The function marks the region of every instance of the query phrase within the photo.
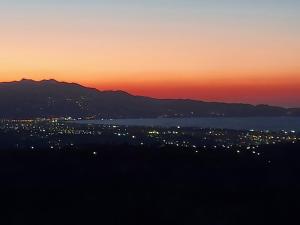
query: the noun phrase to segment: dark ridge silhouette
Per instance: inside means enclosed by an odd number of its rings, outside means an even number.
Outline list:
[[[48,150],[34,151],[26,150],[22,151],[13,149],[0,151],[1,186],[0,191],[2,210],[1,224],[23,225],[39,224],[50,225],[54,224],[71,225],[75,224],[136,225],[164,225],[168,224],[177,225],[242,225],[283,225],[297,224],[299,204],[298,200],[299,192],[299,145],[278,145],[261,149],[273,162],[267,165],[256,157],[240,156],[221,149],[216,151],[203,151],[196,155],[191,151],[169,148],[149,149],[144,147],[122,146],[82,146],[78,151],[62,150],[58,151]],[[92,154],[95,150],[99,153],[98,157]]]
[[[88,88],[75,83],[59,82],[53,79],[49,80],[36,81],[27,79],[23,79],[19,81],[0,83],[0,118],[13,119],[45,118],[58,117],[89,118],[99,119],[100,118],[144,118],[167,117],[209,117],[213,116],[236,117],[265,116],[300,116],[300,109],[296,108],[290,109],[279,107],[264,105],[236,104],[227,103],[207,102],[184,99],[157,99],[141,96],[135,96],[123,91],[102,91],[92,88]]]

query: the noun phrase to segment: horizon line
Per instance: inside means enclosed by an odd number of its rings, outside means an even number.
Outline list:
[[[130,92],[118,89],[112,89],[102,90],[94,87],[90,87],[82,84],[81,83],[71,82],[60,80],[53,78],[37,80],[23,77],[24,78],[18,79],[20,80],[4,81],[0,81],[0,85],[2,83],[15,83],[25,81],[30,81],[38,83],[41,82],[49,82],[53,81],[62,84],[69,84],[78,85],[84,88],[98,90],[96,91],[103,92],[121,92],[137,97],[143,97],[161,100],[179,100],[194,101],[210,103],[214,103],[235,104],[250,105],[258,107],[259,106],[266,106],[283,108],[288,109],[300,109],[300,105],[299,107],[291,107],[276,105],[274,105],[266,103],[259,104],[255,104],[244,102],[238,102],[218,101],[206,101],[201,99],[195,98],[164,98],[154,97],[142,95],[137,95],[130,93]]]

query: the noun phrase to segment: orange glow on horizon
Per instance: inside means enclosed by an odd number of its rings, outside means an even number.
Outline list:
[[[85,84],[88,86],[92,86],[100,90],[125,90],[132,94],[160,98],[168,98],[191,99],[207,101],[229,102],[244,103],[280,105],[290,107],[295,107],[299,106],[300,98],[300,80],[272,82],[257,82],[253,81],[248,83],[244,82],[226,82],[228,83],[220,82],[197,82],[183,83],[179,81],[177,82],[160,83],[140,83],[130,84],[126,83],[112,84],[93,84],[95,85]]]
[[[198,7],[184,8],[171,4],[160,6],[152,3],[144,8],[142,4],[104,4],[87,4],[83,2],[79,5],[69,4],[57,8],[58,3],[52,3],[53,9],[47,5],[34,3],[31,7],[17,5],[7,6],[10,10],[2,10],[0,45],[0,81],[10,81],[25,78],[37,80],[53,78],[60,81],[74,82],[102,90],[119,89],[138,95],[143,95],[161,98],[188,98],[213,101],[260,103],[288,106],[300,106],[300,47],[299,14],[295,7],[287,11],[279,5],[272,10],[269,6],[256,3],[254,7],[246,7],[242,4],[236,8],[236,4],[225,4],[223,10],[218,10],[221,3],[209,5],[208,3],[198,5]],[[140,7],[140,11],[135,10]]]
[[[158,98],[168,98],[191,99],[207,101],[230,102],[258,104],[264,104],[279,105],[289,107],[298,107],[300,100],[300,76],[294,75],[284,76],[279,74],[275,75],[268,75],[268,74],[252,76],[243,74],[243,80],[241,75],[225,75],[227,74],[218,75],[213,73],[211,76],[204,76],[193,74],[189,74],[185,76],[180,74],[175,75],[167,74],[155,74],[152,76],[147,73],[142,76],[125,74],[117,76],[118,75],[104,76],[99,75],[94,77],[99,79],[91,80],[87,79],[92,76],[76,76],[73,77],[65,75],[59,76],[38,75],[34,76],[13,76],[1,77],[1,81],[6,81],[19,80],[23,78],[38,80],[49,79],[53,78],[59,81],[73,82],[81,84],[84,86],[96,88],[99,90],[122,90],[130,93],[136,95],[146,96]]]

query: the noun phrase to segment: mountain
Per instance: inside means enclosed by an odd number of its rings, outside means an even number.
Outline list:
[[[6,82],[0,83],[0,118],[4,119],[19,119],[61,117],[84,118],[92,118],[96,119],[103,118],[133,118],[168,117],[193,117],[224,116],[231,117],[236,116],[240,117],[257,116],[300,116],[300,109],[290,109],[265,105],[261,105],[255,106],[247,104],[238,104],[218,103],[179,99],[157,99],[140,96],[135,96],[122,91],[100,91],[96,89],[84,87],[74,83],[59,82],[55,80],[48,80],[36,81],[24,79],[20,81]]]

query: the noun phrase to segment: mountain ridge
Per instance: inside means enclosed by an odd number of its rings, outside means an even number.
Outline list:
[[[105,118],[143,118],[166,117],[207,117],[218,116],[231,117],[235,116],[239,117],[260,116],[300,116],[300,108],[285,108],[277,106],[262,105],[255,105],[240,103],[207,102],[198,100],[184,99],[159,99],[143,96],[137,96],[121,90],[111,90],[101,91],[97,89],[86,87],[76,83],[60,82],[53,79],[36,81],[29,79],[21,79],[23,80],[8,82],[0,82],[0,118],[5,119],[45,118],[62,117],[85,118],[92,118],[96,119]]]

